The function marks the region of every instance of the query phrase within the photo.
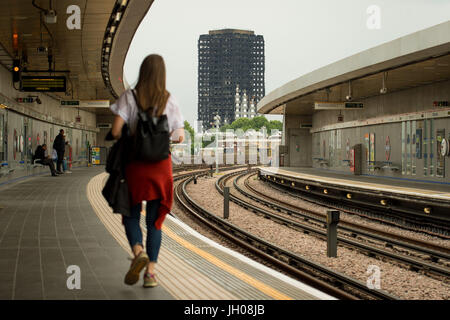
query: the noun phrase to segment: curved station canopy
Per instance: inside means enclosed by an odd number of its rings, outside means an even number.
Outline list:
[[[386,86],[389,92],[393,92],[443,81],[450,79],[450,22],[446,22],[427,29],[414,33],[367,50],[321,68],[298,78],[284,85],[265,96],[258,104],[258,113],[264,114],[309,115],[314,114],[314,103],[325,101],[335,102],[346,101],[346,97],[349,93],[349,86],[351,90],[352,101],[379,95],[384,78]]]

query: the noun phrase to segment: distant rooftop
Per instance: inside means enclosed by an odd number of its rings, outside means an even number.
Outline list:
[[[223,29],[219,30],[215,30],[209,31],[209,35],[220,34],[234,33],[245,34],[254,35],[254,31],[247,30],[231,29]]]

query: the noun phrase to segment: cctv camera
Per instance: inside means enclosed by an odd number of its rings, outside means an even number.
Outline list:
[[[43,54],[47,54],[48,50],[48,48],[43,46],[39,46],[37,49],[37,53],[43,55]]]
[[[351,95],[347,95],[346,98],[347,101],[351,101],[352,100],[352,96]]]
[[[46,12],[44,19],[45,19],[45,23],[49,24],[53,24],[57,23],[57,15],[55,10],[50,10]]]

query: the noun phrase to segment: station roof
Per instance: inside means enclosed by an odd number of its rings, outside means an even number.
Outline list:
[[[222,29],[220,30],[215,30],[209,31],[210,36],[211,35],[220,34],[226,34],[231,33],[231,34],[235,33],[251,35],[254,35],[254,31],[249,30],[233,29]]]
[[[12,58],[26,56],[29,70],[48,70],[49,66],[47,53],[38,53],[37,47],[52,47],[55,64],[55,70],[69,70],[68,77],[68,93],[48,94],[58,99],[74,99],[86,100],[103,99],[112,101],[123,92],[124,86],[122,78],[124,61],[130,44],[136,30],[152,4],[153,0],[146,1],[136,0],[106,0],[84,1],[56,0],[51,1],[57,13],[57,23],[41,25],[40,20],[40,10],[34,6],[32,0],[2,0],[2,9],[0,13],[0,63],[10,69],[12,65]],[[81,30],[69,30],[65,23],[72,13],[67,13],[67,8],[73,4],[78,5],[81,10]],[[34,0],[35,4],[44,9],[49,9],[49,0]],[[109,114],[109,109],[86,109],[100,114]],[[111,36],[111,42],[104,41]],[[17,35],[17,42],[14,41],[14,35]]]
[[[446,22],[427,29],[419,31],[359,53],[316,70],[289,82],[265,96],[257,105],[258,113],[265,114],[282,114],[311,115],[314,111],[314,101],[344,101],[349,91],[349,80],[351,84],[353,101],[379,95],[382,84],[383,74],[387,72],[386,86],[389,92],[397,91],[425,85],[450,79],[450,22]]]

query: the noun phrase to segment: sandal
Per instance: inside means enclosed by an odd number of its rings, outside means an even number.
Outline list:
[[[146,267],[149,262],[149,259],[147,254],[143,251],[134,259],[133,260],[131,266],[125,277],[125,284],[130,285],[132,285],[138,282],[140,276],[140,272]]]

